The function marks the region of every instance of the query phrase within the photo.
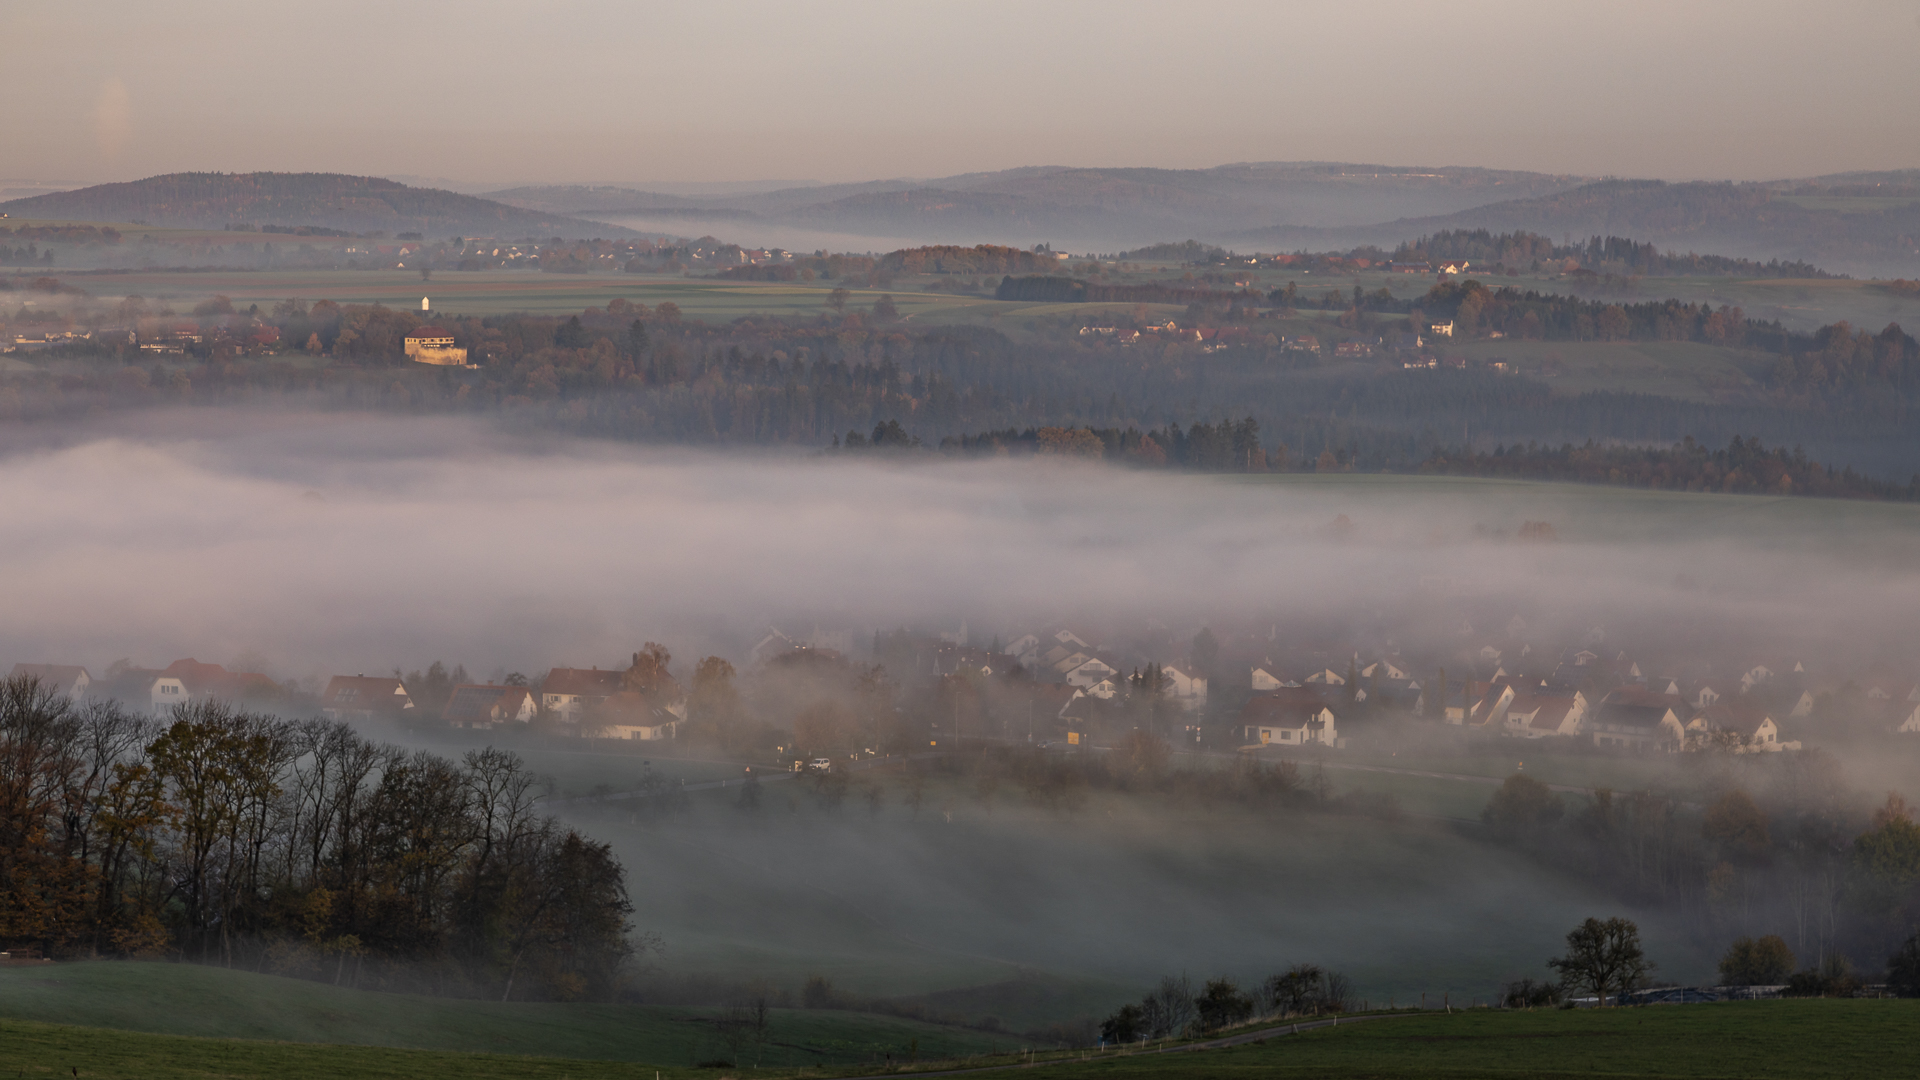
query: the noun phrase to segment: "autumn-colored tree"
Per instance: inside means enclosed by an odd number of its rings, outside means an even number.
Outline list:
[[[1038,443],[1037,452],[1044,455],[1097,459],[1103,457],[1105,452],[1104,442],[1093,432],[1084,428],[1064,429],[1056,427],[1042,427],[1037,432]]]

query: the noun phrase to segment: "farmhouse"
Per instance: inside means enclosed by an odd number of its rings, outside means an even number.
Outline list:
[[[451,331],[435,325],[427,325],[418,328],[408,334],[404,341],[405,354],[414,361],[437,366],[464,366],[467,362],[468,350],[455,346],[455,338]]]
[[[1444,259],[1439,261],[1437,267],[1439,274],[1454,275],[1467,273],[1470,265],[1469,261],[1465,259]]]

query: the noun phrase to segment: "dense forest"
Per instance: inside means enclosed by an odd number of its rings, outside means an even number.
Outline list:
[[[515,755],[490,749],[470,753],[460,762],[372,743],[346,724],[321,720],[291,721],[235,710],[214,700],[179,707],[165,722],[130,713],[111,701],[77,705],[21,675],[0,683],[0,940],[62,956],[170,956],[368,987],[514,999],[608,998],[617,992],[630,951],[625,873],[609,849],[536,812],[532,777]]]

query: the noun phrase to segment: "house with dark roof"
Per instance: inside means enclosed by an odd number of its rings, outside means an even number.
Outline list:
[[[336,720],[392,720],[409,717],[415,707],[402,681],[396,677],[355,676],[332,676],[321,696],[320,707],[323,715]]]
[[[1338,746],[1338,739],[1335,714],[1323,695],[1305,687],[1284,687],[1250,698],[1240,711],[1239,718],[1246,742],[1251,745],[1298,746],[1312,744]]]
[[[1661,694],[1639,685],[1624,685],[1607,694],[1594,709],[1589,728],[1597,746],[1643,749],[1678,749],[1686,743],[1685,723],[1680,717],[1691,712],[1685,701],[1676,695]]]
[[[598,705],[623,689],[623,672],[616,670],[557,668],[552,669],[541,683],[539,705],[541,709],[564,720],[576,722],[587,709]]]
[[[687,714],[685,697],[681,696],[667,700],[656,700],[655,696],[632,690],[620,690],[583,711],[580,725],[582,735],[603,738],[649,741],[671,738]]]
[[[527,687],[486,684],[465,684],[454,687],[442,712],[442,720],[452,727],[485,730],[511,723],[528,723],[536,717],[538,709],[532,692]]]
[[[1507,706],[1505,712],[1506,733],[1511,736],[1525,738],[1574,737],[1580,733],[1588,711],[1588,704],[1582,692],[1561,693],[1542,687],[1519,691]]]
[[[17,663],[12,670],[11,677],[31,677],[39,680],[42,687],[56,694],[77,702],[86,698],[93,681],[83,666],[33,663]]]

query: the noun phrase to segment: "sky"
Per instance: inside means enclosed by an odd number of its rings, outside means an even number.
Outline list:
[[[72,0],[59,4],[0,4],[0,177],[86,184],[183,170],[309,170],[440,178],[468,186],[528,182],[622,183],[928,177],[1037,164],[1193,168],[1238,161],[1327,160],[1402,165],[1472,165],[1586,175],[1753,179],[1920,166],[1920,5],[1910,0],[1847,3],[1653,2],[1253,3],[1219,0],[1200,8],[1158,0],[664,3],[644,0],[268,3],[215,0]]]

